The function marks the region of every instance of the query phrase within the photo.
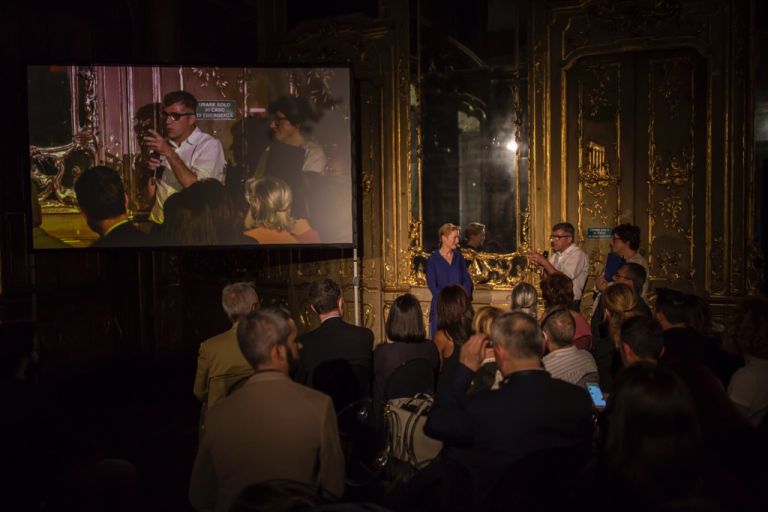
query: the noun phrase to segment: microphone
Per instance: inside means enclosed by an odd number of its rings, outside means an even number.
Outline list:
[[[546,250],[542,252],[542,256],[546,259],[548,259],[549,254],[550,253]]]

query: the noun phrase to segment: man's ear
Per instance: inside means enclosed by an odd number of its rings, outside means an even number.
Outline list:
[[[337,306],[339,311],[343,316],[345,302],[343,297],[344,296],[340,297],[337,303]]]
[[[273,348],[271,352],[272,359],[277,362],[284,361],[288,358],[286,353],[287,347],[282,344],[276,344]]]

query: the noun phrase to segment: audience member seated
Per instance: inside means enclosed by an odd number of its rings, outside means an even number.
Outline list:
[[[694,510],[700,510],[711,496],[707,495],[710,485],[717,487],[725,483],[720,479],[714,479],[713,467],[709,463],[695,407],[685,383],[667,369],[640,363],[624,369],[616,380],[614,392],[609,400],[610,427],[606,444],[602,480],[592,497],[592,502],[604,502],[597,509],[614,510],[667,510],[675,504],[687,503]]]
[[[249,205],[244,224],[246,229],[245,235],[257,241],[261,244],[279,244],[320,243],[320,237],[305,218],[294,219],[291,214],[292,200],[292,193],[290,187],[283,181],[277,178],[265,177],[263,178],[252,178],[246,181],[246,199]]]
[[[744,358],[746,365],[734,373],[728,388],[728,395],[735,405],[753,425],[758,426],[765,417],[768,410],[768,299],[755,297],[746,299],[737,307],[728,333],[730,343],[735,345]]]
[[[468,391],[469,394],[486,389],[498,389],[502,379],[501,374],[496,363],[492,348],[488,347],[482,364],[480,368],[475,374],[470,384]],[[484,306],[479,309],[473,318],[472,328],[474,334],[484,334],[490,338],[493,321],[503,313],[502,309],[492,306]]]
[[[537,318],[538,300],[538,295],[535,287],[528,283],[522,282],[516,285],[512,290],[511,297],[511,311],[521,311],[529,315],[535,319]]]
[[[740,480],[750,487],[760,480],[766,469],[764,461],[765,445],[760,445],[753,429],[730,401],[721,384],[708,368],[696,360],[669,361],[663,366],[677,375],[685,384],[693,402],[705,444],[719,466],[730,473],[739,475]],[[659,323],[644,316],[636,316],[625,321],[621,327],[621,334],[623,358],[627,366],[639,364],[657,364],[665,352],[663,331]]]
[[[542,360],[544,367],[554,378],[563,380],[582,387],[586,387],[587,383],[599,383],[598,369],[593,357],[588,351],[578,349],[572,342],[575,329],[575,323],[572,315],[573,311],[561,306],[550,310],[542,321],[542,327],[544,338],[545,355]]]
[[[493,349],[497,363],[505,379],[498,391],[485,391],[466,396],[466,389],[473,375],[481,366],[489,339],[483,334],[475,335],[460,348],[460,360],[450,385],[439,391],[425,428],[426,434],[445,443],[444,452],[412,481],[407,497],[422,496],[434,499],[430,504],[433,510],[486,510],[494,503],[488,503],[488,497],[514,465],[534,454],[570,452],[576,467],[588,459],[592,432],[592,405],[586,390],[552,377],[542,367],[541,357],[543,342],[541,330],[531,316],[518,312],[509,312],[498,317],[492,327]]]
[[[370,378],[373,343],[373,332],[366,328],[349,324],[343,320],[344,304],[340,286],[332,280],[326,278],[313,282],[309,289],[308,296],[310,307],[319,317],[321,324],[317,329],[303,334],[298,340],[302,346],[301,361],[306,374],[302,380],[312,386],[313,371],[323,362],[341,359],[346,360],[352,367],[361,366]]]
[[[569,308],[573,302],[573,281],[564,274],[560,273],[555,273],[545,277],[540,284],[545,310],[545,315],[554,308],[563,307]],[[589,350],[592,345],[592,333],[588,322],[580,313],[574,310],[572,315],[574,320],[575,328],[574,336],[571,343],[578,349]]]
[[[426,359],[432,364],[434,383],[440,363],[439,356],[435,344],[426,339],[426,333],[421,305],[416,297],[410,294],[405,294],[398,297],[394,302],[388,314],[385,329],[388,342],[379,345],[373,354],[373,367],[374,371],[373,398],[376,403],[383,403],[386,386],[393,372],[407,362],[416,359]]]
[[[291,367],[298,363],[298,346],[296,342],[296,326],[287,313],[280,309],[262,308],[239,321],[237,335],[241,350],[256,372],[242,388],[208,412],[205,435],[201,441],[190,480],[189,491],[190,501],[196,510],[227,511],[241,491],[249,485],[275,479],[287,479],[305,483],[338,497],[344,492],[344,458],[341,450],[336,418],[331,399],[326,395],[296,383],[290,379]]]
[[[604,321],[598,332],[602,334],[595,342],[592,351],[599,372],[601,389],[607,393],[611,392],[614,377],[623,366],[619,349],[621,345],[620,334],[621,325],[627,319],[639,315],[636,310],[639,298],[635,291],[628,284],[617,283],[607,288],[601,298],[603,303]]]
[[[614,284],[625,284],[633,288],[637,294],[636,312],[651,318],[653,315],[651,309],[645,301],[640,295],[640,291],[646,281],[647,274],[645,269],[640,265],[636,263],[626,263],[619,268],[613,278]],[[600,327],[608,328],[604,322],[604,306],[602,293],[597,298],[593,310],[593,314],[590,321],[593,338],[594,341],[599,337],[606,337],[608,332]]]
[[[692,329],[686,326],[686,310],[687,304],[686,295],[678,291],[660,287],[657,291],[655,307],[656,313],[656,318],[659,322],[664,332],[665,351],[660,360],[661,364],[672,363],[681,363],[700,362],[709,368],[713,373],[717,373],[717,347],[712,346],[711,342]]]
[[[89,228],[99,235],[99,239],[92,243],[90,247],[104,248],[109,247],[140,247],[147,246],[149,237],[131,224],[127,215],[128,197],[125,192],[122,181],[117,172],[110,168],[103,166],[98,166],[85,170],[74,183],[79,207],[86,218]]]
[[[726,345],[723,341],[721,334],[714,328],[709,305],[705,299],[694,294],[688,294],[685,298],[685,325],[699,334],[704,339],[706,344],[716,355],[713,371],[726,389],[734,372],[745,364],[744,360],[739,351],[735,346]]]
[[[194,394],[203,404],[204,412],[225,398],[236,384],[253,374],[253,368],[245,358],[238,345],[237,336],[238,322],[259,307],[259,298],[251,283],[240,282],[225,286],[222,292],[221,301],[222,306],[233,326],[228,330],[201,343],[197,363],[197,370],[193,390]],[[167,204],[185,192],[183,191],[170,197],[166,202],[166,223],[171,216]]]
[[[433,341],[436,345],[441,358],[441,369],[438,379],[438,390],[446,384],[448,377],[456,366],[458,361],[460,347],[467,341],[472,333],[472,322],[474,314],[470,298],[464,288],[459,285],[447,285],[440,291],[437,302],[436,329]]]
[[[164,204],[164,223],[153,228],[153,235],[157,244],[165,246],[201,246],[254,244],[254,240],[244,236],[238,227],[242,222],[223,184],[215,179],[206,179],[194,183],[169,197]]]

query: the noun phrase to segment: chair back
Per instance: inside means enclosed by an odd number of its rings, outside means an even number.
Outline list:
[[[360,385],[352,365],[347,360],[341,359],[336,359],[323,362],[314,369],[311,377],[312,387],[329,395],[333,400],[334,405],[336,412],[340,411],[346,406],[356,401],[359,397],[359,393]]]
[[[384,401],[397,398],[411,397],[419,393],[428,393],[433,394],[435,390],[436,373],[432,363],[428,359],[422,358],[416,358],[405,362],[392,373],[386,383],[384,395]]]

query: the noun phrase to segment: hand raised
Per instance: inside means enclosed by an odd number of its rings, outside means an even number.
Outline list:
[[[475,372],[479,370],[485,357],[485,351],[489,344],[489,340],[486,334],[475,334],[462,346],[459,356],[459,362],[471,370]]]

